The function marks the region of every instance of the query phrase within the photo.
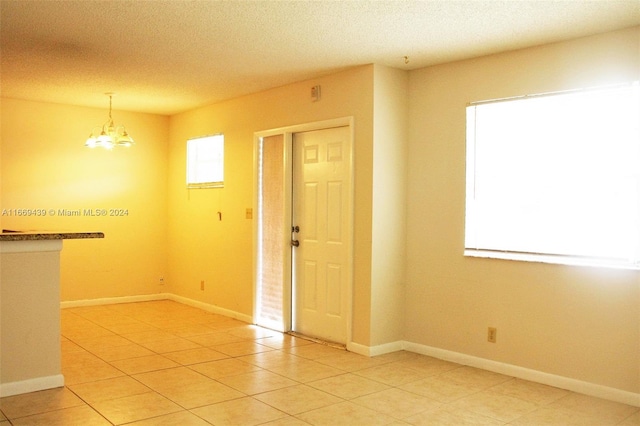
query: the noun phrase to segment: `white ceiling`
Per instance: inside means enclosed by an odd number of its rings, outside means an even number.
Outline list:
[[[3,97],[99,107],[109,106],[104,92],[115,92],[114,109],[169,114],[370,63],[410,70],[431,65],[640,25],[640,0],[583,0],[427,1],[398,0],[360,1],[254,1],[172,0],[168,1],[102,0],[92,1],[0,0],[1,64],[1,89]]]

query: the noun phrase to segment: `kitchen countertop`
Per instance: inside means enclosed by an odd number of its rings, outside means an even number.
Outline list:
[[[70,232],[40,231],[14,231],[4,229],[0,234],[0,241],[24,241],[47,240],[79,239],[104,238],[104,233],[100,232]]]

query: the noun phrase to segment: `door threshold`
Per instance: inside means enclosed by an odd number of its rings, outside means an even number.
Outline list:
[[[346,350],[346,345],[317,338],[309,336],[293,331],[289,331],[285,333],[294,337],[299,338],[310,341],[327,346],[338,349]]]

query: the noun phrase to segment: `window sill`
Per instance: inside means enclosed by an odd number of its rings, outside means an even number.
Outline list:
[[[465,249],[464,254],[465,257],[488,258],[519,261],[578,266],[619,269],[634,270],[640,270],[640,263],[634,263],[620,259],[614,259],[596,258],[572,256],[552,255],[533,253],[512,252],[502,251],[487,250]]]
[[[224,188],[224,183],[222,182],[216,182],[214,183],[188,183],[187,185],[187,189],[199,189],[218,188]]]

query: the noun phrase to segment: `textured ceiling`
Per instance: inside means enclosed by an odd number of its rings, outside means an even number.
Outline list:
[[[101,107],[109,104],[104,92],[115,92],[114,109],[169,114],[365,64],[376,63],[403,69],[410,69],[640,25],[640,0],[426,1],[178,1],[50,1],[0,0],[1,64],[1,90],[4,97]]]

